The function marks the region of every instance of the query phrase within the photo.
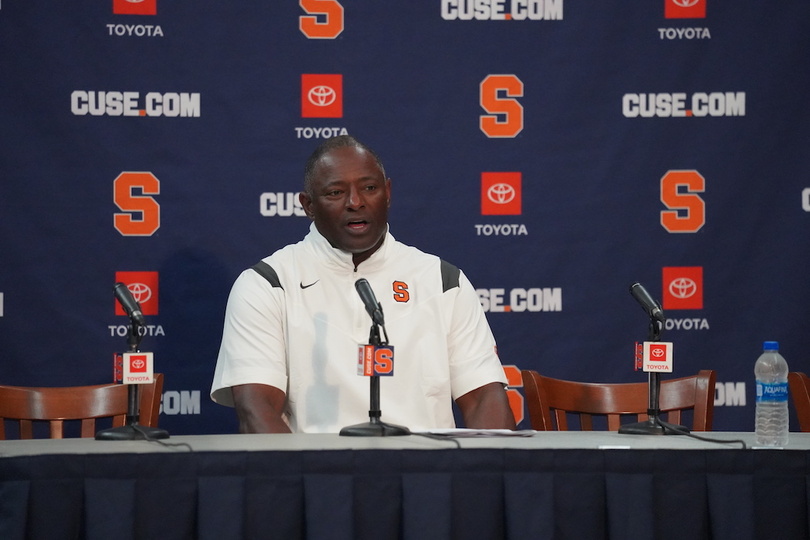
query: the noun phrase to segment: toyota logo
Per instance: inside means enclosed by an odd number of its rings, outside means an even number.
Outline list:
[[[130,291],[132,293],[133,297],[139,304],[147,301],[151,298],[152,294],[151,290],[146,284],[140,283],[132,283],[127,285],[127,287]]]
[[[657,348],[652,348],[650,351],[651,356],[659,359],[664,356],[665,353],[663,349]]]
[[[141,370],[145,368],[146,364],[145,360],[141,358],[136,358],[138,359],[133,359],[131,362],[131,367],[135,370]]]
[[[685,299],[694,295],[697,291],[697,284],[692,279],[686,278],[676,278],[670,282],[668,289],[672,296],[679,299]]]
[[[335,91],[331,87],[323,85],[311,87],[308,93],[308,98],[309,102],[316,106],[323,107],[328,106],[335,102],[337,95]]]
[[[512,201],[516,195],[515,189],[511,185],[504,183],[497,183],[499,184],[494,184],[487,189],[487,198],[494,203],[499,204],[506,204]]]
[[[691,7],[697,4],[700,0],[672,0],[674,4],[678,5],[678,6],[686,8]]]

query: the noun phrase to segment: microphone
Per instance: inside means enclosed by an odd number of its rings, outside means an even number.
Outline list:
[[[660,305],[648,292],[640,283],[636,282],[630,286],[630,293],[642,307],[651,319],[659,320],[661,323],[665,322],[665,317],[662,309]]]
[[[354,283],[357,291],[365,306],[365,308],[374,323],[381,326],[384,326],[384,318],[381,306],[377,300],[371,286],[365,278],[360,278]]]
[[[126,312],[133,322],[143,325],[145,324],[145,319],[140,306],[133,296],[131,292],[124,283],[119,282],[114,285],[114,294]]]

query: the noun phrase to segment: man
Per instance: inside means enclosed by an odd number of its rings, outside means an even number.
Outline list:
[[[391,196],[391,181],[385,175],[382,163],[372,150],[348,135],[329,139],[317,148],[306,164],[304,190],[298,197],[311,223],[309,234],[299,243],[282,248],[239,276],[229,296],[222,341],[211,392],[213,401],[236,408],[242,433],[337,432],[343,427],[369,421],[369,379],[356,375],[357,345],[368,342],[371,320],[353,286],[357,279],[366,277],[382,306],[390,345],[394,346],[394,375],[380,378],[381,421],[417,430],[454,427],[451,399],[457,403],[467,428],[515,428],[504,387],[506,380],[495,350],[495,343],[475,291],[463,273],[441,259],[395,241],[388,231],[387,219]]]

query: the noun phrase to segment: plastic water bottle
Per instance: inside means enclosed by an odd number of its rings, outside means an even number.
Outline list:
[[[789,416],[788,409],[788,366],[784,358],[779,353],[779,344],[775,341],[765,341],[763,347],[763,352],[755,363],[756,389],[756,419],[755,423],[756,439],[758,445],[783,447],[787,445],[788,439]]]

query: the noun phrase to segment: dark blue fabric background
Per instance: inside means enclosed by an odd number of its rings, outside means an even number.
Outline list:
[[[228,289],[239,272],[276,249],[303,236],[309,223],[306,217],[263,216],[259,207],[262,194],[299,191],[304,160],[322,138],[302,138],[300,128],[342,128],[379,150],[393,183],[391,230],[397,239],[438,255],[462,268],[479,289],[560,288],[561,311],[488,313],[503,363],[563,378],[620,382],[647,380],[632,368],[633,343],[647,338],[647,318],[628,293],[629,284],[640,280],[657,299],[662,297],[662,267],[703,267],[703,309],[666,311],[669,319],[699,323],[666,329],[662,338],[675,344],[675,377],[715,368],[722,391],[715,413],[716,430],[753,430],[753,366],[763,340],[778,340],[792,370],[809,371],[810,165],[809,79],[810,3],[794,0],[765,5],[760,2],[708,0],[705,19],[665,19],[665,0],[584,2],[564,1],[561,21],[443,20],[440,0],[413,2],[344,1],[344,29],[336,39],[308,39],[298,28],[304,9],[296,2],[229,3],[206,0],[157,0],[157,16],[115,15],[112,2],[1,1],[0,18],[0,383],[23,385],[95,384],[112,379],[111,354],[126,350],[126,340],[109,329],[128,322],[115,314],[112,287],[119,271],[159,272],[159,313],[147,319],[161,334],[146,336],[140,348],[153,351],[172,397],[172,413],[161,416],[161,425],[174,434],[234,432],[234,412],[208,400]],[[120,117],[71,114],[71,94],[74,90],[200,93],[199,117]],[[743,92],[744,116],[627,118],[621,112],[625,93]],[[113,181],[124,171],[148,171],[160,180],[160,229],[148,237],[122,236],[113,226]],[[705,179],[706,224],[694,234],[671,234],[660,225],[660,179],[670,170],[697,170]],[[481,82],[490,74],[511,74],[523,81],[524,128],[516,138],[488,138],[479,128]],[[343,74],[343,117],[301,118],[301,74]],[[481,215],[481,172],[521,172],[521,215]],[[480,235],[476,224],[525,226],[525,235]],[[669,39],[661,29],[679,29],[702,38]],[[120,25],[159,36],[116,35]],[[179,395],[190,399],[185,415],[177,410]]]

